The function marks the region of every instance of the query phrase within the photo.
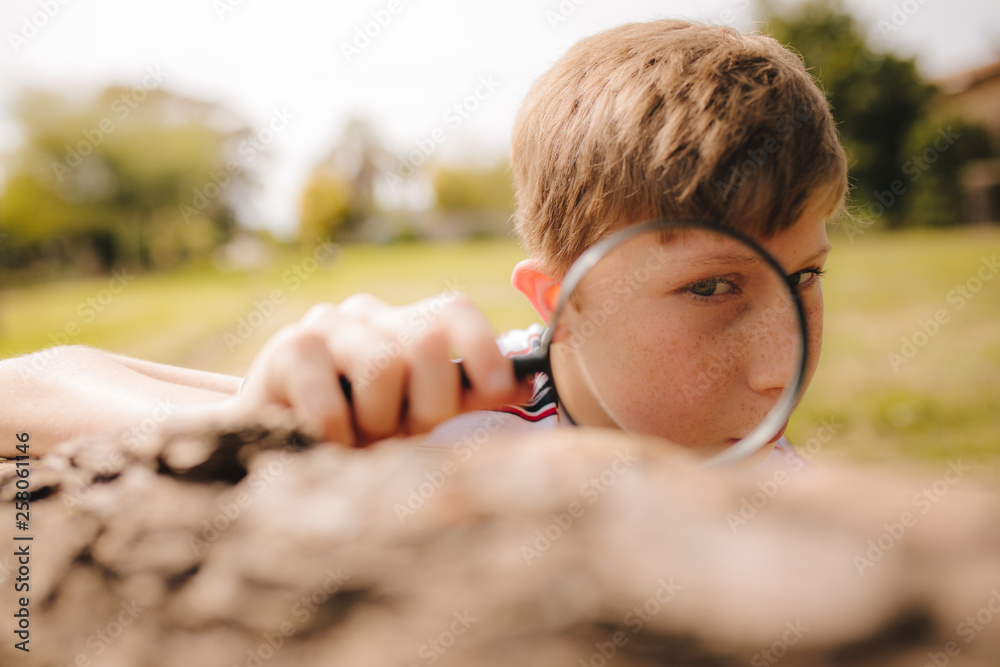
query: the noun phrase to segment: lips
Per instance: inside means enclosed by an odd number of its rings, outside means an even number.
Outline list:
[[[781,427],[776,434],[767,444],[772,444],[778,441],[784,434],[788,424],[787,420]]]
[[[784,434],[788,424],[787,420],[772,438],[768,441],[767,445],[773,444],[779,440]],[[730,438],[728,441],[728,445],[732,445],[739,442],[744,438]]]

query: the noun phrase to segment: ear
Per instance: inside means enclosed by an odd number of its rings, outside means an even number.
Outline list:
[[[518,263],[513,270],[511,281],[513,287],[526,296],[536,311],[542,318],[545,323],[549,323],[558,301],[561,285],[560,281],[541,270],[537,261],[533,259],[527,259]]]

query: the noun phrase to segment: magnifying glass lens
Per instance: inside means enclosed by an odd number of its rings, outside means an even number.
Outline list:
[[[774,260],[753,242],[712,226],[658,223],[630,229],[592,249],[568,272],[552,329],[549,353],[553,379],[564,410],[578,424],[613,427],[636,433],[656,435],[705,453],[722,454],[728,450],[755,450],[779,438],[796,399],[805,359],[804,317],[789,280]]]

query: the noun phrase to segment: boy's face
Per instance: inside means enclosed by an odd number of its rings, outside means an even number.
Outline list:
[[[725,236],[686,234],[671,242],[670,261],[656,263],[660,237],[642,238],[615,251],[591,270],[571,306],[564,311],[552,350],[553,373],[562,403],[579,424],[622,428],[631,432],[652,433],[687,446],[721,450],[749,433],[763,419],[788,383],[797,360],[797,322],[792,309],[773,305],[788,297],[783,278],[753,259],[753,254]],[[809,355],[802,387],[807,386],[817,366],[822,334],[823,300],[817,272],[823,268],[829,249],[824,219],[804,220],[770,239],[757,239],[795,282],[807,317]],[[586,337],[572,338],[568,332],[588,318],[593,323],[596,310],[602,310],[601,326],[585,325]],[[749,260],[738,257],[744,249]],[[723,264],[714,258],[728,256]],[[627,276],[647,278],[620,280]]]

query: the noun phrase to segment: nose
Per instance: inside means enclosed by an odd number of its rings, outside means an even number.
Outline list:
[[[793,309],[784,309],[770,308],[761,313],[756,319],[757,324],[747,337],[747,375],[749,387],[756,393],[773,401],[777,399],[788,384],[792,381],[797,362],[801,356],[803,341]]]

